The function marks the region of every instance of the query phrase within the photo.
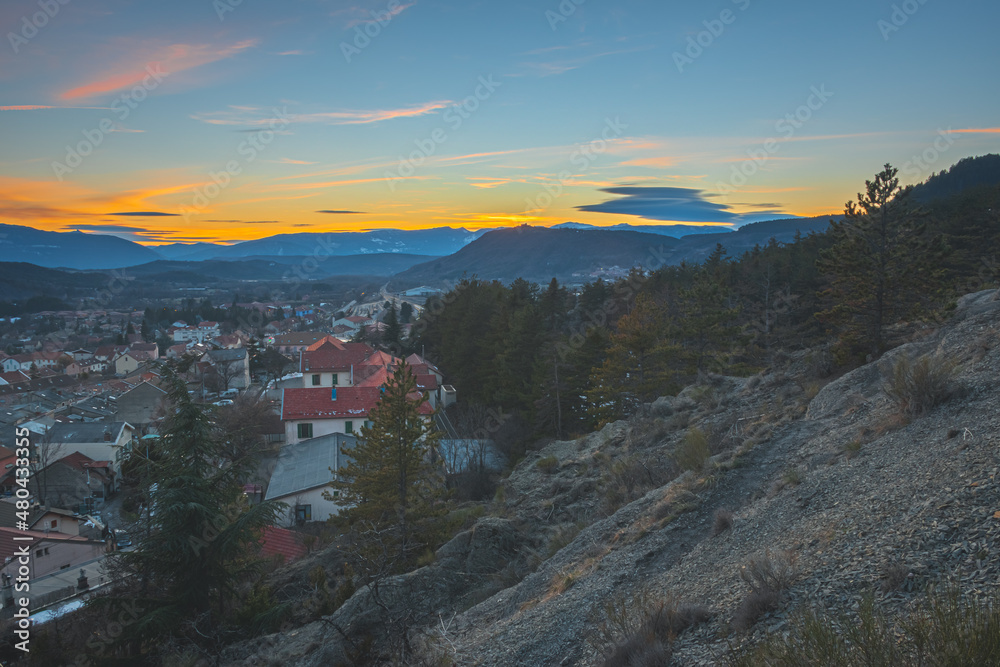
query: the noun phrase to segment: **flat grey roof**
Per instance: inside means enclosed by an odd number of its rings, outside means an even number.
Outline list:
[[[338,452],[342,448],[353,449],[357,442],[357,437],[349,435],[337,433],[318,437],[282,447],[264,500],[279,498],[323,486],[332,480],[331,468],[338,469]],[[342,467],[348,459],[341,454],[339,460]]]

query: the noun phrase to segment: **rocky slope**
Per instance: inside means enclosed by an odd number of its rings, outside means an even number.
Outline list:
[[[682,633],[674,645],[674,665],[719,665],[732,648],[785,628],[794,609],[805,607],[851,610],[868,593],[889,609],[904,610],[928,584],[954,583],[969,598],[987,599],[1000,593],[1000,321],[1000,291],[963,297],[951,321],[917,334],[912,342],[836,380],[823,379],[824,351],[800,352],[778,370],[747,379],[712,377],[672,398],[663,397],[638,416],[575,441],[555,442],[521,462],[505,482],[491,516],[440,550],[436,563],[393,581],[393,590],[413,608],[412,642],[427,664],[498,665],[601,665],[609,602],[622,601],[627,608],[636,597],[676,600],[705,608],[711,619]],[[230,649],[227,665],[338,664],[350,647],[345,637],[358,636],[375,624],[370,591],[363,589],[331,616],[293,631],[269,636]],[[895,361],[928,355],[955,366],[950,399],[908,422],[885,390]],[[752,590],[740,572],[755,559],[788,565],[786,589],[776,609],[746,623],[741,607]],[[699,444],[706,443],[712,456],[700,466]]]

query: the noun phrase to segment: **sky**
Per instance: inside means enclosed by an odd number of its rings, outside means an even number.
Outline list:
[[[898,168],[903,184],[920,182],[965,157],[1000,151],[1000,88],[996,84],[1000,6],[993,0],[925,0],[807,3],[794,0],[631,1],[627,0],[460,0],[3,0],[0,14],[0,222],[48,230],[111,233],[147,244],[204,241],[228,243],[282,233],[559,224],[708,224],[737,226],[757,220],[837,213],[887,161]]]

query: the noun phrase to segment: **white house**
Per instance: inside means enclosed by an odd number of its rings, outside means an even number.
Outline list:
[[[56,422],[46,433],[42,439],[32,439],[36,445],[52,448],[52,452],[58,452],[57,459],[76,452],[83,454],[97,462],[109,461],[117,479],[120,477],[122,461],[131,450],[134,428],[129,422],[94,422],[84,423]]]
[[[173,341],[178,343],[183,342],[205,342],[215,338],[220,335],[219,326],[217,322],[209,321],[204,321],[195,326],[177,326],[180,322],[176,323],[171,332]]]
[[[290,526],[311,521],[323,521],[337,514],[340,508],[336,501],[323,498],[324,491],[335,497],[337,492],[328,486],[333,477],[333,472],[342,468],[350,459],[341,452],[353,449],[357,442],[356,437],[339,433],[314,438],[283,447],[280,453],[265,495],[265,500],[277,500],[288,504],[288,510],[283,519],[278,521],[281,525]]]
[[[377,387],[319,387],[315,388],[287,388],[283,390],[281,418],[285,425],[286,443],[293,444],[316,437],[337,433],[350,434],[358,432],[379,400],[381,390]]]

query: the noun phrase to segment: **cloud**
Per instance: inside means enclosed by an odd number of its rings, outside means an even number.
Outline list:
[[[385,23],[417,3],[412,2],[408,4],[401,4],[391,8],[387,7],[375,9],[370,9],[358,6],[354,6],[338,10],[331,13],[331,18],[345,18],[344,30],[348,30],[360,25],[369,24],[377,22]]]
[[[365,214],[365,212],[346,210],[319,210],[315,213],[330,214]]]
[[[1000,134],[1000,127],[996,127],[992,128],[968,128],[953,130],[949,130],[946,134],[949,132],[954,133],[983,134]]]
[[[423,103],[395,109],[361,110],[346,110],[297,114],[291,114],[291,120],[296,123],[324,123],[334,125],[348,125],[376,123],[395,119],[417,117],[435,113],[455,104],[451,101],[443,100]],[[191,115],[193,119],[213,125],[234,126],[262,126],[274,123],[272,111],[261,108],[231,107],[229,111],[209,112]]]
[[[258,40],[245,40],[228,46],[220,47],[202,44],[174,44],[148,45],[144,43],[132,45],[131,52],[121,54],[119,61],[130,63],[127,67],[117,67],[105,72],[95,79],[63,92],[59,97],[65,100],[88,98],[121,90],[141,83],[151,75],[147,68],[159,67],[167,76],[234,56],[257,45]]]
[[[38,105],[9,105],[7,106],[0,106],[0,111],[30,111],[39,110],[62,109],[75,109],[98,110],[112,110],[111,107],[76,106],[60,106]]]
[[[173,217],[179,216],[181,214],[152,211],[137,211],[135,212],[121,212],[109,213],[105,215],[118,216],[151,217],[164,217],[168,216]]]
[[[124,233],[131,232],[143,234],[150,232],[146,228],[112,225],[78,224],[69,224],[64,228],[68,230],[80,230],[100,232],[107,232]]]
[[[606,57],[648,50],[653,47],[642,46],[628,49],[618,49],[589,53],[573,57],[544,61],[526,62],[521,64],[523,71],[508,75],[514,77],[532,75],[544,78],[550,76],[562,74],[584,66],[592,62]],[[588,43],[574,46],[570,50],[584,50],[592,45]],[[542,51],[530,52],[528,53],[541,55]]]
[[[664,156],[659,157],[639,158],[623,162],[622,166],[636,166],[660,168],[666,168],[675,166],[679,162],[675,158]]]
[[[296,160],[288,158],[280,158],[282,159],[275,161],[280,164],[305,165],[313,165],[318,163],[316,162],[304,161],[300,160]]]
[[[636,216],[645,219],[676,222],[717,223],[739,225],[781,214],[780,205],[770,205],[776,210],[763,210],[747,215],[734,212],[731,205],[709,202],[704,191],[692,188],[625,186],[602,189],[608,194],[621,195],[621,198],[609,200],[602,203],[575,207],[581,211]]]

